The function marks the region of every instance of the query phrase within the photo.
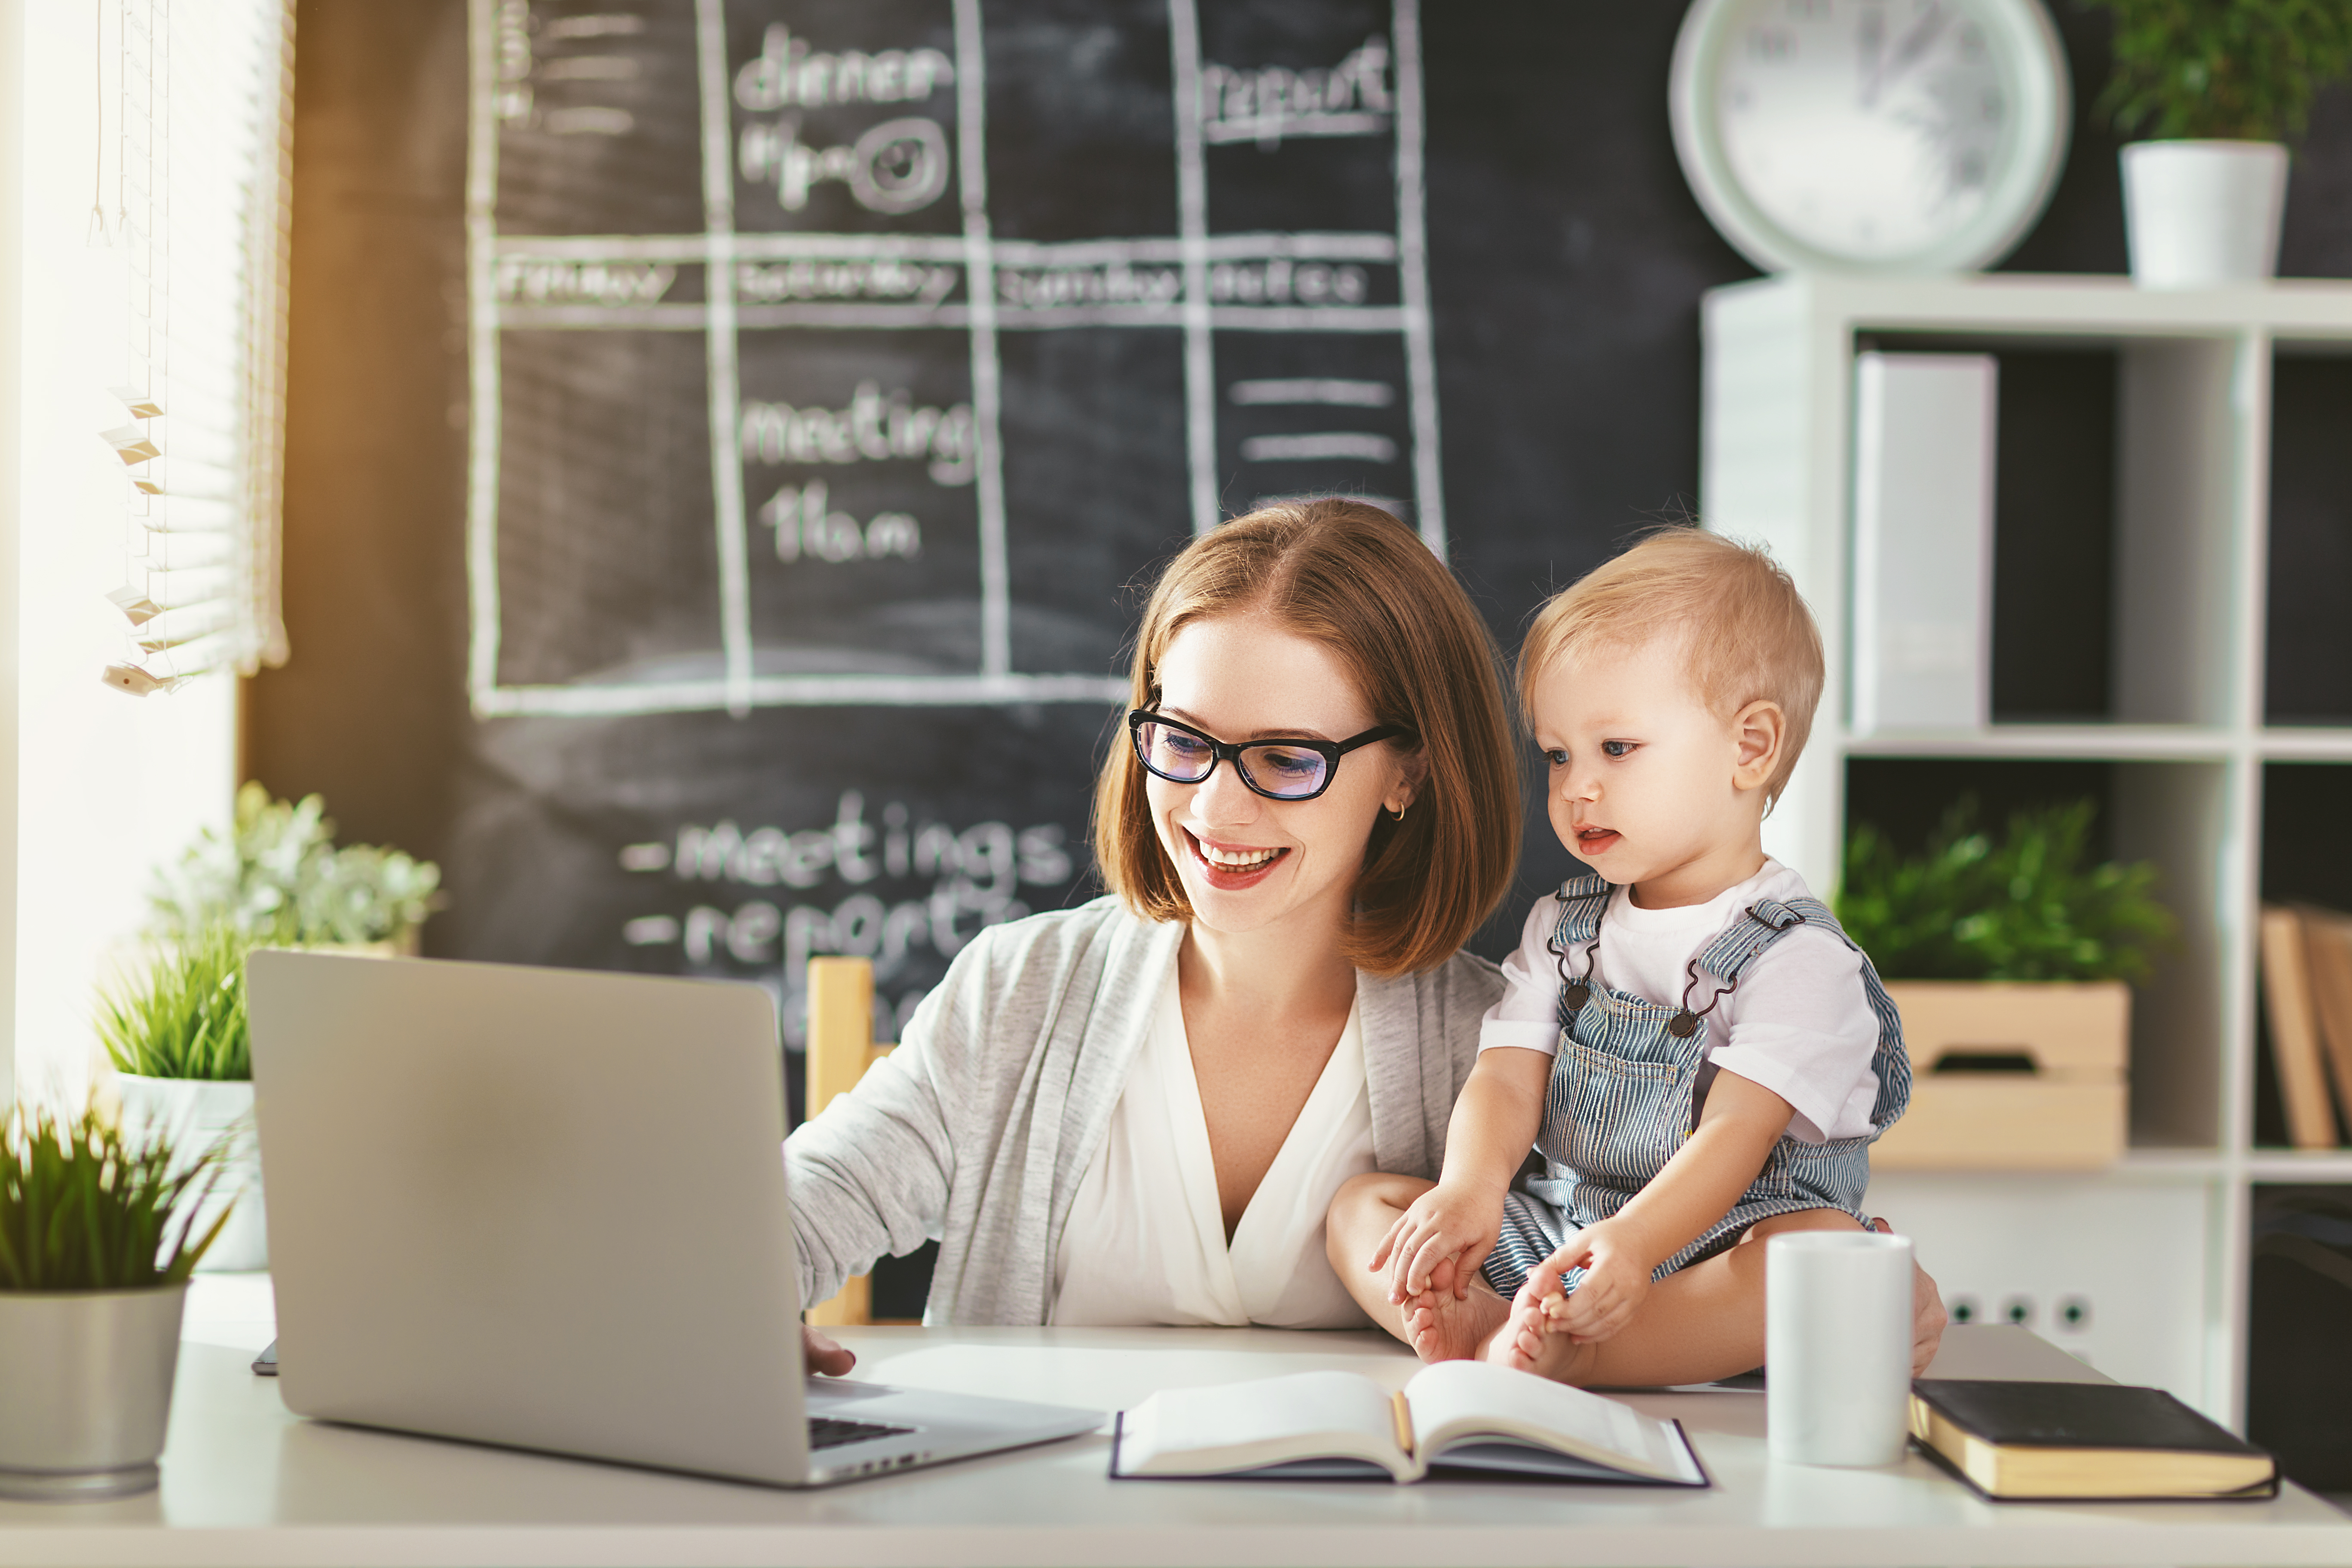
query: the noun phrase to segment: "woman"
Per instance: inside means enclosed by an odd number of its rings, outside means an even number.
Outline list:
[[[1379,1278],[1324,1240],[1323,1215],[1342,1182],[1372,1170],[1433,1179],[1452,1105],[1475,1054],[1479,1018],[1502,988],[1495,966],[1457,950],[1507,889],[1518,848],[1517,773],[1490,637],[1448,571],[1396,520],[1359,501],[1326,500],[1262,509],[1192,542],[1168,568],[1147,607],[1132,665],[1132,712],[1098,782],[1095,847],[1108,897],[983,931],[910,1019],[898,1048],[786,1143],[803,1300],[821,1300],[878,1258],[940,1239],[928,1317],[962,1323],[1259,1324],[1297,1327],[1403,1326]],[[1653,1305],[1659,1324],[1710,1322],[1689,1376],[1742,1370],[1761,1359],[1761,1274],[1744,1258],[1685,1270],[1690,1312]],[[1674,1348],[1630,1331],[1612,1343],[1629,1366],[1682,1365]],[[811,1365],[846,1371],[847,1353],[812,1334]]]
[[[1475,1056],[1479,1016],[1500,991],[1494,966],[1456,951],[1507,889],[1517,855],[1517,775],[1489,635],[1442,563],[1394,519],[1360,502],[1324,500],[1265,509],[1194,542],[1168,568],[1146,612],[1133,660],[1133,713],[1098,784],[1095,848],[1110,897],[984,931],[911,1018],[899,1048],[786,1144],[805,1300],[821,1300],[877,1256],[941,1238],[929,1315],[956,1322],[1362,1324],[1364,1317],[1325,1258],[1322,1215],[1339,1183],[1372,1169],[1434,1174],[1453,1100]]]

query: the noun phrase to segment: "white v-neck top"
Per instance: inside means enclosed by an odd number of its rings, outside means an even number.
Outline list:
[[[1306,1329],[1365,1327],[1368,1320],[1339,1281],[1325,1253],[1325,1214],[1339,1184],[1375,1167],[1361,1026],[1354,1007],[1322,1072],[1227,1244],[1210,1143],[1172,964],[1149,1032],[1115,1108],[1104,1142],[1079,1182],[1055,1259],[1055,1297],[1047,1321],[1061,1325],[1248,1325]]]

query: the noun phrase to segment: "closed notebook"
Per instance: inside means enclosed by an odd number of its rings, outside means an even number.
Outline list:
[[[1398,1394],[1354,1373],[1319,1372],[1203,1388],[1162,1391],[1119,1415],[1110,1471],[1118,1479],[1421,1479],[1435,1472],[1510,1475],[1587,1482],[1703,1487],[1710,1484],[1678,1423],[1658,1421],[1619,1403],[1528,1374],[1473,1362],[1448,1362],[1425,1367]]]
[[[1913,1384],[1912,1433],[1929,1451],[1988,1497],[2004,1500],[2102,1500],[2263,1498],[2277,1494],[2277,1471],[2273,1458],[2159,1389],[2109,1384],[1922,1380]]]

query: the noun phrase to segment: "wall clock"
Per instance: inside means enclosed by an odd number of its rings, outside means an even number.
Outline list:
[[[2007,254],[2041,214],[2064,159],[2072,110],[2063,49],[2040,0],[1696,0],[1685,18],[1673,61],[1670,99],[1675,141],[1685,176],[1711,221],[1740,253],[1767,271],[1823,268],[1876,273],[1937,273],[1979,268]]]

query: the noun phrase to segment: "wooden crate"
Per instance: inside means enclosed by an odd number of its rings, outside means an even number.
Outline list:
[[[1915,1078],[1906,1114],[1872,1149],[1874,1170],[2075,1170],[2101,1168],[2119,1159],[2126,1145],[2130,992],[2122,983],[1896,982],[1885,987],[1901,1014]],[[1970,1064],[2026,1067],[2028,1070],[1964,1070]]]

